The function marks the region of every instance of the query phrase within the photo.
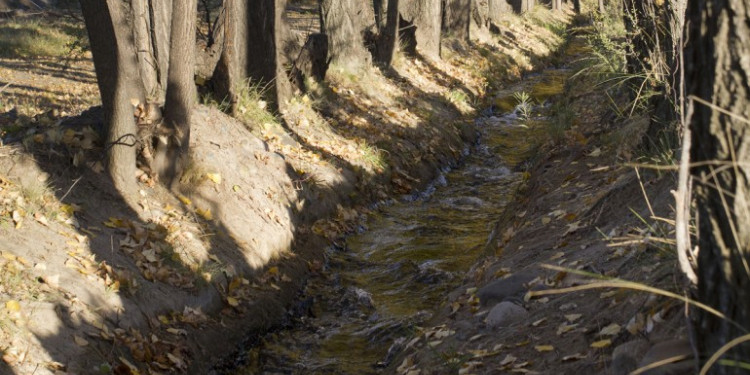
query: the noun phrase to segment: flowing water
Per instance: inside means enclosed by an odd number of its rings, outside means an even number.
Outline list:
[[[234,370],[234,374],[365,374],[381,372],[416,331],[418,326],[425,324],[447,294],[454,289],[481,254],[492,226],[525,178],[523,162],[533,155],[551,120],[545,117],[546,99],[562,92],[564,80],[570,73],[563,69],[551,69],[527,78],[515,86],[496,94],[493,106],[476,120],[476,128],[481,134],[480,141],[458,167],[443,174],[424,192],[380,208],[367,219],[366,228],[361,233],[347,238],[345,247],[329,250],[327,276],[312,281],[305,292],[307,299],[302,302],[305,312],[292,327],[264,336],[255,346],[244,351],[239,369]],[[517,92],[528,92],[535,104],[530,107],[531,117],[525,116]]]

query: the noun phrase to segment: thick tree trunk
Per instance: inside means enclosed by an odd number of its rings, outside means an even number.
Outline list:
[[[384,23],[382,27],[380,27],[376,48],[375,61],[386,66],[390,66],[398,46],[399,12],[399,0],[388,0],[388,4]]]
[[[458,39],[469,40],[469,26],[471,14],[471,0],[444,0],[443,7],[443,15],[442,30],[445,34]]]
[[[605,14],[606,10],[605,5],[605,1],[603,0],[598,0],[598,10],[600,14]],[[560,2],[562,1],[560,0],[559,0]]]
[[[163,182],[173,185],[180,175],[187,161],[190,136],[190,124],[192,109],[194,105],[196,96],[196,90],[194,82],[194,61],[196,37],[197,0],[174,0],[172,14],[179,15],[172,18],[171,29],[170,55],[172,60],[169,66],[164,116],[164,126],[166,131],[157,135],[157,144],[154,162],[154,168]]]
[[[441,0],[402,0],[399,5],[401,17],[409,26],[415,28],[414,33],[416,41],[416,48],[423,56],[440,59],[441,47],[441,35],[442,5]]]
[[[750,117],[750,66],[747,59],[750,54],[750,43],[746,40],[750,32],[750,0],[708,0],[688,2],[688,13],[690,28],[687,40],[692,44],[686,54],[689,79],[688,92],[711,105],[694,102],[690,124],[693,136],[691,162],[695,163],[710,162],[711,164],[693,168],[699,221],[698,296],[700,300],[725,314],[727,318],[720,318],[701,311],[697,332],[700,353],[709,356],[726,343],[750,331],[750,220],[750,127],[747,122]],[[746,342],[729,351],[724,358],[746,361],[750,356],[750,345]],[[746,372],[738,367],[715,365],[712,369],[713,374],[738,374]]]
[[[282,18],[286,5],[286,0],[259,0],[255,1],[233,0],[225,0],[225,39],[223,51],[214,73],[212,80],[215,93],[221,98],[228,99],[234,110],[239,91],[248,84],[248,79],[268,86],[267,94],[274,105],[281,110],[286,100],[291,94],[291,84],[283,67],[281,50],[284,28]]]
[[[328,36],[329,56],[332,63],[348,69],[357,70],[370,63],[370,54],[365,47],[363,35],[366,25],[375,19],[375,15],[368,11],[369,7],[365,7],[360,1],[352,0],[321,0],[321,7],[323,26],[323,32]]]
[[[138,190],[135,178],[136,164],[137,131],[134,115],[136,106],[145,102],[142,81],[138,70],[131,26],[127,15],[128,9],[127,4],[119,0],[81,0],[80,3],[89,36],[107,129],[106,143],[108,160],[107,165],[109,173],[116,188],[125,196],[134,196]]]
[[[470,38],[473,40],[477,40],[483,42],[488,40],[490,36],[489,28],[490,26],[490,0],[471,0],[471,12],[469,30]]]

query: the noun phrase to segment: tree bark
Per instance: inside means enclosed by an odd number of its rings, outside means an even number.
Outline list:
[[[141,78],[138,70],[131,26],[127,16],[128,9],[127,4],[118,0],[80,0],[81,7],[89,37],[106,125],[107,168],[115,186],[124,196],[134,196],[138,190],[135,178],[137,133],[134,115],[135,105],[143,104],[145,100]]]
[[[137,52],[139,68],[147,98],[150,102],[159,103],[164,103],[169,61],[169,47],[171,12],[171,0],[131,0],[132,16],[132,24],[135,46]]]
[[[399,5],[402,19],[415,28],[414,32],[416,40],[416,48],[422,54],[429,57],[439,59],[441,52],[441,33],[442,5],[441,0],[402,0]]]
[[[239,91],[249,83],[248,79],[268,87],[267,96],[275,107],[281,110],[286,100],[291,94],[291,84],[283,67],[281,50],[284,28],[282,18],[286,5],[286,0],[259,0],[255,1],[233,0],[225,0],[225,41],[221,56],[213,75],[212,81],[215,93],[221,98],[229,100],[234,112]]]
[[[379,30],[376,48],[375,60],[379,63],[385,66],[390,66],[392,62],[398,46],[399,12],[399,0],[388,0],[388,3],[386,11],[386,17],[382,27]]]
[[[490,35],[489,29],[490,23],[490,0],[472,0],[471,3],[469,33],[471,40],[485,41],[489,39]]]
[[[357,70],[370,63],[370,54],[365,47],[363,35],[368,19],[375,20],[375,14],[367,11],[360,1],[352,0],[321,0],[321,8],[323,23],[323,32],[328,36],[329,56],[332,63],[348,69]]]
[[[172,59],[169,65],[164,116],[164,125],[166,132],[157,135],[157,144],[154,160],[154,170],[163,182],[173,185],[181,174],[187,160],[189,147],[191,114],[195,102],[196,92],[194,81],[197,7],[197,0],[179,0],[173,2],[173,9],[172,14],[177,15],[172,18],[171,29],[170,55]]]
[[[458,39],[469,40],[469,27],[471,12],[471,0],[444,0],[443,7],[443,15],[442,30],[445,34]]]
[[[699,310],[697,336],[700,352],[706,356],[713,354],[724,344],[750,331],[750,209],[750,127],[747,122],[750,117],[750,66],[747,59],[750,54],[750,44],[746,41],[750,32],[750,0],[709,0],[688,2],[689,34],[690,48],[685,52],[688,65],[688,93],[695,97],[690,124],[693,136],[691,158],[693,163],[709,162],[714,164],[692,168],[699,217],[698,294],[699,300],[724,313],[727,318],[719,318]],[[723,358],[745,360],[750,357],[750,346],[747,342],[733,348]],[[716,365],[711,369],[713,374],[737,374],[746,372],[738,367]]]

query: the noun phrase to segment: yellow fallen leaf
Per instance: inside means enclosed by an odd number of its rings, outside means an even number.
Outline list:
[[[546,225],[550,223],[551,222],[551,218],[545,216],[541,218],[541,223],[544,225]]]
[[[232,279],[228,286],[228,291],[231,292],[239,287],[242,283],[241,278],[236,277]]]
[[[236,307],[239,305],[239,301],[235,298],[231,297],[227,297],[227,302],[230,306],[235,307]]]
[[[213,216],[211,211],[210,208],[204,209],[202,209],[198,208],[197,210],[196,208],[196,213],[204,219],[208,221],[209,221],[213,220]]]
[[[102,224],[110,228],[123,228],[127,226],[126,222],[124,220],[117,218],[113,217],[109,217],[108,221],[103,222]]]
[[[554,350],[554,347],[551,345],[537,345],[539,346],[535,346],[535,350],[539,352],[549,352]]]
[[[192,205],[192,201],[187,197],[181,194],[177,196],[180,201],[185,205],[187,206],[191,206]]]
[[[221,184],[222,180],[222,176],[218,173],[206,173],[206,177],[210,180],[216,184]]]
[[[600,348],[604,348],[610,346],[612,342],[611,341],[610,339],[606,339],[604,340],[597,341],[589,345],[593,348],[600,349]]]
[[[272,275],[278,275],[279,273],[279,268],[276,266],[274,266],[270,268],[269,269],[267,272]]]
[[[5,305],[7,311],[8,310],[10,312],[19,312],[21,309],[20,303],[18,301],[14,300],[9,300],[11,301],[7,301]]]

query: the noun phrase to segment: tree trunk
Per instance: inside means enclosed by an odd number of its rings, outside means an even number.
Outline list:
[[[483,42],[488,40],[490,36],[489,32],[490,20],[490,5],[489,0],[472,0],[471,3],[469,33],[471,39],[481,41]]]
[[[194,62],[196,35],[197,0],[179,0],[173,2],[173,14],[178,16],[172,17],[170,50],[171,62],[169,66],[164,116],[164,125],[166,132],[157,135],[157,144],[154,160],[154,170],[163,182],[173,185],[181,173],[187,161],[190,136],[190,124],[192,109],[194,105],[196,96],[196,90],[194,82]]]
[[[442,5],[441,0],[404,0],[399,3],[401,18],[408,24],[415,29],[416,48],[423,56],[440,59],[441,47],[441,33]]]
[[[750,201],[750,128],[747,123],[750,118],[750,66],[747,59],[750,54],[750,44],[746,41],[750,32],[750,0],[708,0],[688,2],[690,48],[685,54],[688,65],[688,93],[710,104],[694,102],[690,124],[693,136],[691,158],[693,163],[711,162],[712,164],[691,168],[696,182],[695,188],[699,219],[698,292],[699,300],[725,314],[727,318],[720,318],[701,311],[697,329],[697,338],[701,355],[710,356],[726,343],[750,331]],[[729,351],[723,358],[741,360],[750,359],[750,345],[746,342]],[[747,372],[737,367],[716,364],[712,369],[713,374],[738,374]]]
[[[135,46],[137,52],[138,64],[148,101],[156,103],[164,103],[165,93],[169,62],[169,46],[171,14],[171,0],[160,0],[155,2],[151,0],[131,0],[131,5],[133,18],[132,23]]]
[[[259,0],[255,1],[233,0],[225,0],[225,41],[223,50],[212,79],[214,90],[219,97],[229,100],[234,112],[239,91],[248,85],[248,78],[263,85],[268,85],[268,98],[280,110],[291,93],[291,85],[283,67],[281,48],[284,30],[282,16],[286,6],[286,0]]]
[[[136,59],[132,30],[127,15],[128,8],[125,2],[117,0],[80,0],[81,7],[89,37],[107,130],[107,163],[108,171],[116,188],[125,196],[134,196],[138,190],[135,178],[137,133],[134,112],[137,105],[145,103],[145,97]]]
[[[388,0],[388,3],[384,25],[380,28],[376,48],[375,61],[386,66],[390,66],[398,46],[399,12],[399,0]]]
[[[600,14],[604,14],[606,13],[605,2],[604,0],[598,0],[598,10]]]
[[[321,8],[323,23],[323,32],[328,36],[329,56],[331,62],[339,66],[356,71],[370,63],[370,54],[365,47],[363,35],[368,18],[374,19],[375,15],[367,11],[360,1],[352,0],[321,0]]]
[[[443,14],[442,31],[447,35],[449,35],[458,39],[469,40],[469,27],[471,12],[471,0],[444,0],[443,7]]]

